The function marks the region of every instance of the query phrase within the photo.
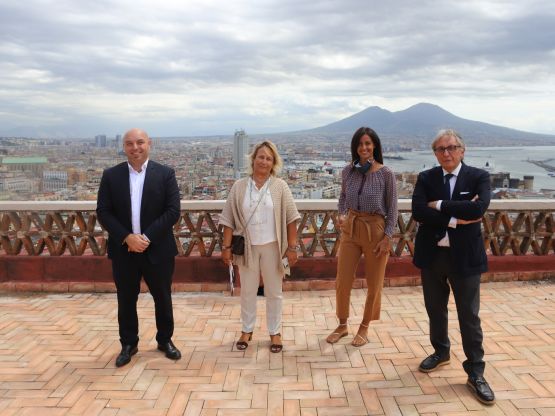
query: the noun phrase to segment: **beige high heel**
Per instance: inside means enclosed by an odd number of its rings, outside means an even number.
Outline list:
[[[360,347],[368,343],[369,341],[367,337],[368,336],[362,336],[358,331],[351,343],[352,346],[356,347]],[[365,324],[361,323],[360,326],[368,329],[368,325],[363,325]],[[360,327],[359,330],[360,332]]]
[[[333,344],[337,342],[342,338],[348,335],[348,329],[344,332],[338,332],[339,328],[342,327],[347,327],[347,323],[343,323],[345,324],[339,324],[335,331],[329,335],[326,339],[327,343]]]

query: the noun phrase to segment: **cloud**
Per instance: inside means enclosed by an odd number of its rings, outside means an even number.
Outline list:
[[[376,104],[394,111],[420,101],[433,102],[458,115],[527,130],[555,133],[555,117],[542,106],[554,107],[555,7],[552,1],[419,1],[370,2],[359,0],[309,2],[283,1],[109,1],[86,2],[31,0],[24,2],[0,5],[0,121],[4,132],[24,127],[65,129],[73,134],[93,136],[97,125],[115,133],[137,122],[159,129],[158,135],[229,134],[240,126],[253,133],[295,130],[323,125]]]

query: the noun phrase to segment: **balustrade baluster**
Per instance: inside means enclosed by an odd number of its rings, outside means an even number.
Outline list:
[[[24,255],[33,256],[42,255],[105,256],[107,234],[97,220],[94,202],[66,202],[66,209],[58,203],[1,201],[0,206],[0,255]],[[482,222],[484,241],[488,254],[496,256],[511,255],[549,255],[555,252],[554,224],[555,200],[506,201],[493,201]],[[220,256],[223,228],[218,223],[218,215],[225,201],[183,201],[180,219],[173,228],[179,256]],[[298,227],[299,244],[301,248],[300,257],[336,257],[339,244],[338,214],[336,210],[336,201],[320,200],[316,201],[297,201],[301,217]],[[410,214],[410,200],[400,200],[398,223],[392,240],[392,257],[411,256],[414,250],[414,239],[418,225]]]

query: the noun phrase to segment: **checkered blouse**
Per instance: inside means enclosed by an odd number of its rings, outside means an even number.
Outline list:
[[[360,173],[349,164],[342,170],[342,187],[338,207],[339,214],[345,214],[351,209],[362,212],[382,215],[385,219],[385,234],[391,237],[393,233],[397,220],[397,192],[396,179],[392,170],[388,167],[384,166],[375,172],[368,172],[364,175]]]

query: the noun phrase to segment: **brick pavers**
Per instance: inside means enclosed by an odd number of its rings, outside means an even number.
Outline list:
[[[335,297],[333,291],[285,292],[284,297],[283,338],[285,346],[282,354],[270,354],[263,298],[259,298],[257,327],[247,351],[237,351],[233,345],[240,332],[240,298],[214,294],[177,293],[173,296],[176,324],[175,341],[184,357],[175,363],[156,350],[153,305],[150,295],[141,295],[139,302],[141,339],[138,353],[127,366],[117,369],[113,362],[119,350],[116,317],[117,306],[114,294],[0,294],[0,415],[242,415],[456,415],[468,414],[555,415],[555,282],[483,284],[481,316],[485,335],[486,377],[496,392],[498,402],[492,407],[483,406],[473,398],[465,386],[466,378],[460,363],[464,360],[454,305],[450,304],[451,363],[435,373],[423,374],[416,370],[421,359],[431,351],[427,334],[427,321],[420,287],[385,288],[381,321],[370,324],[370,343],[361,348],[351,347],[350,342],[359,322],[365,298],[365,289],[353,290],[350,335],[334,345],[327,344],[324,339],[336,325],[334,310]]]

